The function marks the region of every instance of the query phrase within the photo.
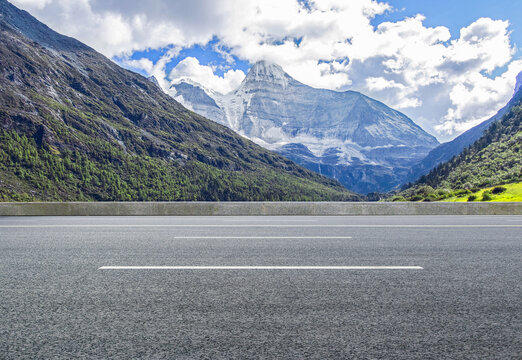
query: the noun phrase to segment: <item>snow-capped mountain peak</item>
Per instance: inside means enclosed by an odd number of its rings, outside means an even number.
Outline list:
[[[200,85],[184,82],[173,85],[171,95],[186,106],[208,118],[231,128],[240,134],[269,149],[274,150],[311,169],[335,178],[349,188],[361,192],[376,191],[386,191],[401,183],[401,177],[411,164],[423,159],[428,152],[438,144],[437,140],[425,132],[405,115],[355,91],[338,92],[330,90],[312,88],[294,79],[278,65],[267,61],[259,61],[253,65],[238,89],[223,95],[209,92]]]
[[[278,85],[284,88],[288,87],[288,83],[291,79],[287,73],[282,69],[282,67],[274,63],[267,61],[263,60],[255,63],[252,67],[243,81],[243,85],[249,83],[268,83],[272,85]]]

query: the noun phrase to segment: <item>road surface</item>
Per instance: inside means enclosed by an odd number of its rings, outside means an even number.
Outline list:
[[[427,217],[97,217],[6,217],[0,219],[0,355],[7,359],[25,358],[224,359],[521,359],[522,352],[522,217],[496,217],[433,216]]]

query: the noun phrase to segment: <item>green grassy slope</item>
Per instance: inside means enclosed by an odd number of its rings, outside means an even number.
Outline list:
[[[474,193],[470,194],[463,194],[459,196],[455,196],[442,200],[448,202],[458,202],[481,201],[504,202],[522,201],[522,181],[521,183],[507,184],[500,186],[484,188],[479,190]]]

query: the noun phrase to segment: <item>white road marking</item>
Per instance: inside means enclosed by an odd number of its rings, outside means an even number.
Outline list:
[[[101,270],[423,270],[423,267],[417,266],[103,266],[98,269]]]
[[[352,239],[352,236],[236,236],[230,235],[232,236],[175,236],[169,238],[171,239]]]
[[[101,224],[80,224],[76,225],[66,224],[43,224],[41,225],[0,225],[0,228],[163,228],[229,228],[317,228],[521,228],[522,224],[506,224],[502,225],[496,224],[479,224],[473,225],[469,224],[461,225],[456,224],[426,225],[411,225],[407,224],[401,225],[392,224],[390,225],[358,224],[334,224],[330,225],[322,224],[274,224],[270,225],[266,224],[254,224],[250,225],[244,224],[189,224]]]

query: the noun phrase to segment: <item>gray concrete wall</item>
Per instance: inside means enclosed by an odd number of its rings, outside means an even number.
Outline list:
[[[325,216],[344,215],[522,215],[522,202],[516,203],[442,203],[438,202],[426,203],[384,203],[380,202],[366,203],[338,202],[76,202],[54,203],[0,203],[0,216],[210,216],[273,215],[321,215]]]

